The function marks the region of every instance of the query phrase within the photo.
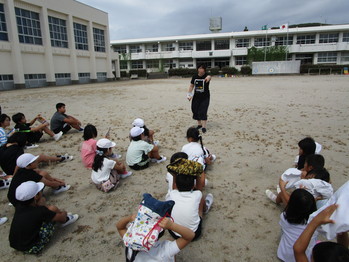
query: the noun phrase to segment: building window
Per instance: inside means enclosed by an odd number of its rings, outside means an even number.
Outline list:
[[[105,41],[104,30],[99,29],[97,28],[93,28],[94,46],[94,50],[97,52],[104,52],[106,51],[105,46]]]
[[[7,27],[6,24],[4,9],[4,5],[0,3],[0,40],[3,41],[8,41]]]
[[[132,61],[131,64],[131,69],[143,69],[143,61],[139,60],[135,60],[137,61]]]
[[[141,47],[138,45],[131,45],[130,48],[130,53],[141,53],[142,51]]]
[[[212,50],[211,44],[212,44],[210,40],[208,41],[197,41],[196,44],[196,51],[203,51]]]
[[[293,36],[291,35],[287,37],[287,36],[276,37],[275,44],[277,46],[283,46],[292,45],[293,43]]]
[[[118,52],[119,54],[126,53],[127,51],[126,45],[122,45],[120,46],[113,46],[113,48],[114,52]]]
[[[193,50],[193,42],[180,42],[179,45],[179,49],[180,51]]]
[[[67,78],[69,78],[70,80],[71,74],[69,73],[56,73],[55,76],[56,79]]]
[[[315,35],[299,35],[301,36],[297,36],[297,40],[296,44],[315,44]]]
[[[246,65],[247,63],[247,57],[245,56],[236,56],[235,59],[235,65],[239,65],[243,66],[241,65]]]
[[[349,52],[342,52],[341,55],[341,63],[346,64],[348,64],[349,62]]]
[[[349,42],[349,32],[345,32],[344,34],[343,32],[343,42]]]
[[[0,75],[0,81],[13,81],[13,75]]]
[[[97,72],[97,78],[106,78],[107,76],[107,72]]]
[[[89,78],[90,77],[90,73],[78,73],[78,77],[81,78]]]
[[[229,67],[230,63],[230,58],[228,57],[226,58],[216,58],[214,61],[214,67],[218,67],[220,68],[225,67]]]
[[[329,33],[325,34],[320,34],[319,41],[319,43],[337,43],[339,38],[339,34],[337,33]]]
[[[204,64],[207,68],[211,68],[212,67],[212,63],[211,59],[197,59],[196,61],[196,65],[199,66],[200,64]]]
[[[145,49],[146,47],[146,52],[158,52],[158,45],[157,43],[155,44],[150,44],[146,45]]]
[[[46,75],[44,74],[26,74],[24,75],[26,80],[46,80]]]
[[[67,34],[66,21],[65,20],[50,16],[48,16],[49,28],[50,32],[51,44],[52,47],[57,47],[68,48],[68,39]]]
[[[173,43],[166,43],[168,44],[164,44],[163,47],[164,51],[175,51],[175,48]]]
[[[127,61],[120,60],[120,69],[126,69],[127,70],[128,69],[128,65]]]
[[[215,50],[225,50],[230,48],[230,40],[228,39],[224,39],[222,40],[215,40]]]
[[[271,41],[269,40],[271,40],[270,37],[262,37],[260,38],[255,38],[254,41],[254,45],[255,47],[259,47],[270,46]]]
[[[73,24],[74,28],[75,44],[75,48],[79,50],[88,50],[88,45],[87,30],[87,26],[82,24],[76,23],[74,22]]]
[[[337,53],[335,52],[325,52],[323,53],[318,53],[318,63],[336,63],[337,61]]]
[[[164,67],[167,68],[171,68],[169,69],[176,68],[176,63],[172,60],[165,60],[164,63]]]
[[[250,41],[250,39],[246,38],[242,38],[240,39],[236,39],[235,42],[237,44],[235,44],[237,48],[248,47],[249,47]]]
[[[42,41],[40,25],[39,13],[34,12],[23,9],[17,8],[16,6],[15,10],[17,22],[19,41],[21,43],[29,44],[42,45]]]
[[[301,64],[313,64],[313,54],[296,54],[295,60],[300,60],[301,62]]]
[[[146,68],[159,68],[159,60],[147,60],[146,63]]]

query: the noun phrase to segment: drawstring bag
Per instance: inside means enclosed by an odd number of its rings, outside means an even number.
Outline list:
[[[180,158],[166,166],[169,173],[174,173],[177,175],[181,175],[200,176],[203,172],[203,166],[199,163],[195,161],[182,158]]]
[[[171,200],[169,201],[160,201],[154,198],[149,194],[145,193],[141,202],[139,206],[137,215],[134,221],[130,225],[128,229],[123,238],[124,243],[126,247],[131,249],[135,251],[149,251],[151,247],[155,244],[158,239],[159,234],[164,230],[158,225],[165,217],[169,217],[175,202]]]

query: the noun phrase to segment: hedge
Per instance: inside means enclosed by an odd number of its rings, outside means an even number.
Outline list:
[[[242,75],[251,75],[252,73],[252,68],[249,66],[242,66],[240,72]]]
[[[129,72],[129,76],[134,75],[132,74],[137,74],[139,78],[140,77],[147,77],[147,70],[145,69],[141,69],[137,70],[130,70]]]
[[[300,73],[303,74],[308,74],[308,70],[310,69],[323,69],[320,71],[324,74],[329,74],[330,69],[332,69],[332,74],[340,74],[342,71],[344,67],[349,67],[349,65],[335,65],[315,64],[317,65],[311,64],[304,64],[300,66]],[[317,70],[315,72],[315,70],[310,73],[317,73],[317,75],[319,71]]]
[[[197,71],[196,69],[182,68],[177,68],[179,69],[169,69],[168,71],[168,75],[171,76],[175,76],[190,77],[194,75],[194,74],[198,72]]]

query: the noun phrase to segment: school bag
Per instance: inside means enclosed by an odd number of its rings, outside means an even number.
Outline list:
[[[151,247],[155,244],[158,239],[159,234],[164,230],[158,225],[164,217],[169,217],[175,202],[171,200],[169,201],[160,201],[152,197],[151,194],[145,193],[141,202],[138,209],[137,215],[135,219],[130,225],[128,229],[123,238],[124,243],[126,247],[131,249],[134,251],[149,251]]]

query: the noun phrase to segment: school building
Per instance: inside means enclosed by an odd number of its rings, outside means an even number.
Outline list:
[[[196,35],[189,35],[149,38],[111,41],[113,50],[120,53],[120,70],[125,71],[141,69],[145,69],[149,72],[166,71],[170,68],[194,68],[199,64],[204,63],[209,67],[235,67],[239,69],[242,66],[247,64],[247,59],[248,48],[252,47],[261,48],[268,46],[288,46],[288,60],[301,60],[301,64],[349,64],[349,24],[333,25],[291,28],[286,25],[277,29],[223,33],[212,33]]]
[[[107,13],[77,1],[71,0],[0,0],[0,90],[46,86],[108,81],[114,79],[113,70],[119,75],[119,67],[118,54],[110,51],[110,43],[108,19]]]

